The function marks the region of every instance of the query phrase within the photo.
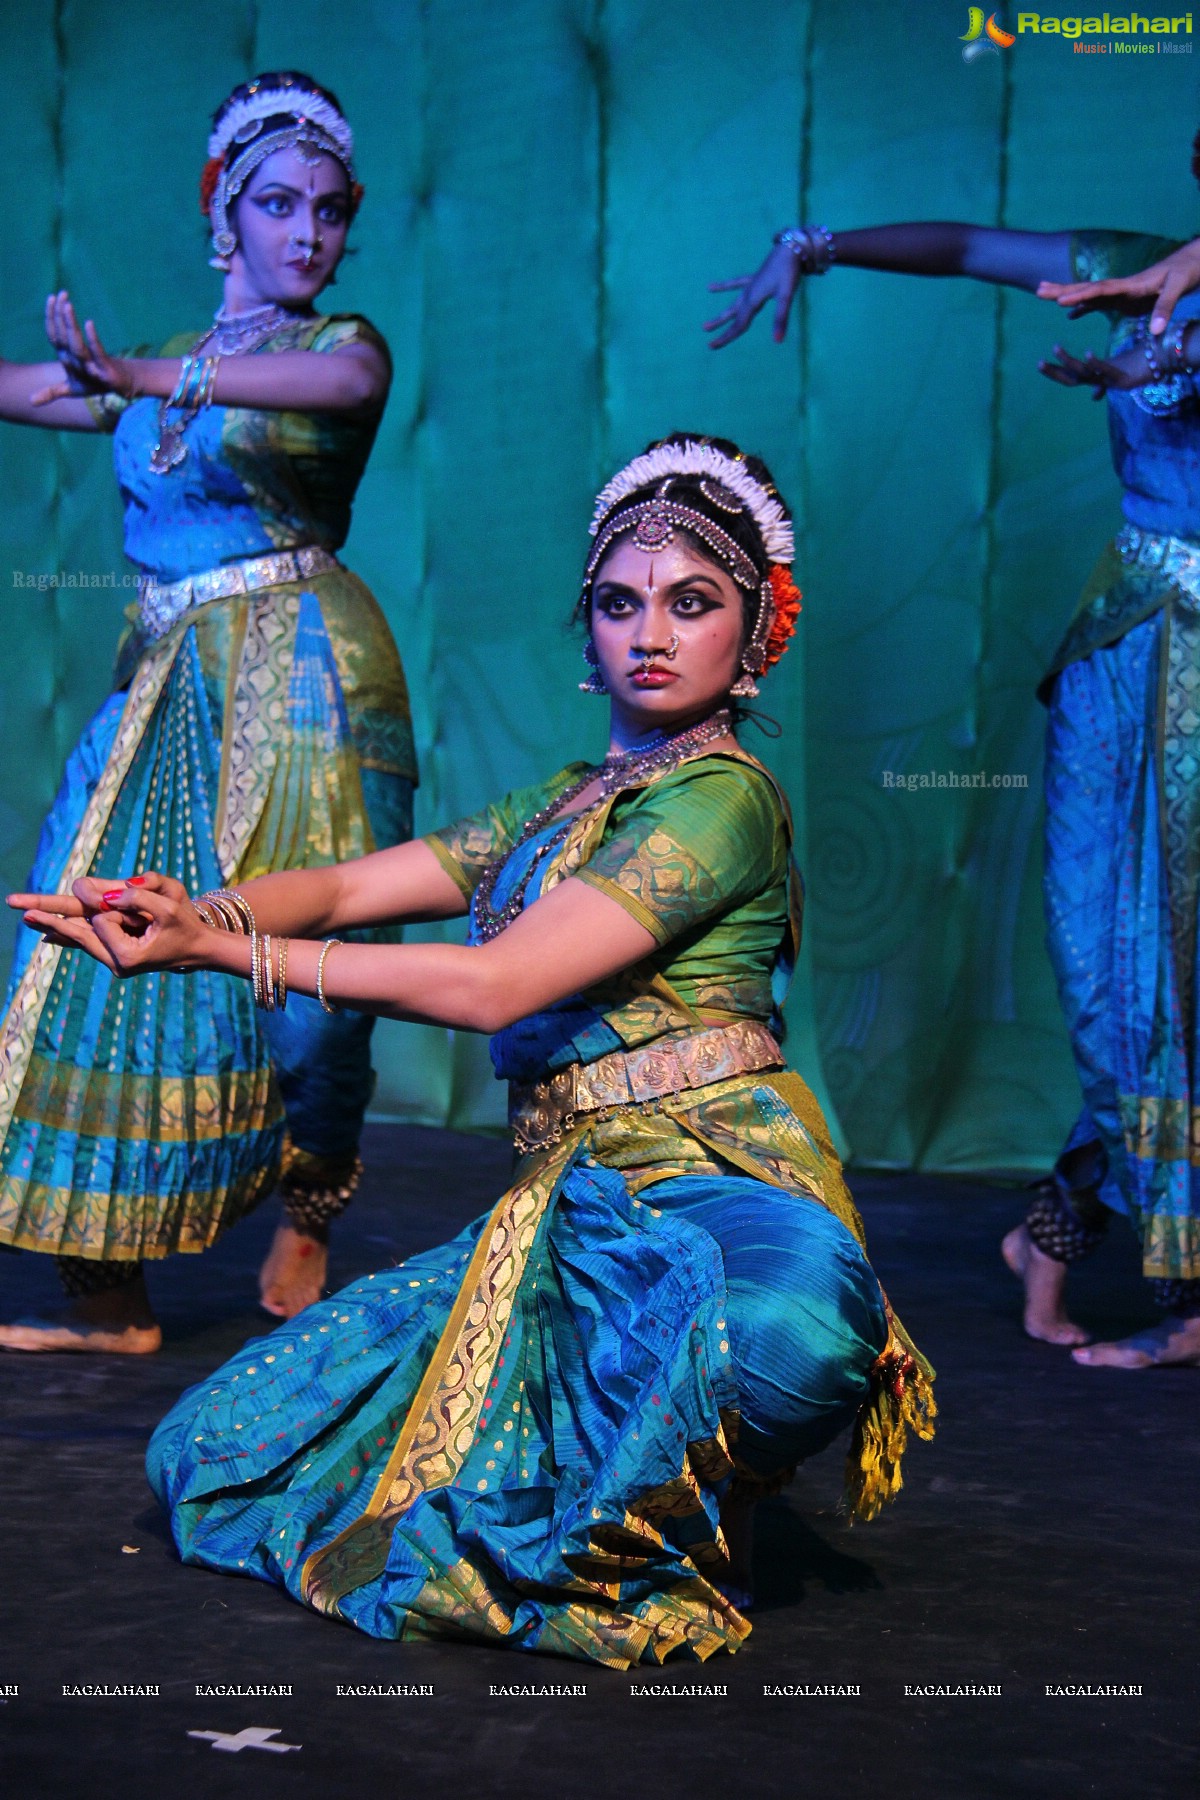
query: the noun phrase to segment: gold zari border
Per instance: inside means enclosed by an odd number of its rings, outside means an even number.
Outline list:
[[[341,1596],[375,1578],[385,1566],[393,1521],[409,1509],[422,1493],[452,1483],[473,1444],[504,1333],[535,1234],[559,1179],[578,1142],[578,1134],[501,1197],[478,1242],[446,1324],[398,1438],[362,1516],[306,1561],[300,1581],[304,1599],[318,1611],[335,1614]]]
[[[89,872],[118,794],[172,668],[182,634],[173,630],[142,660],[132,683],[106,766],[86,808],[58,885],[64,890]],[[37,1029],[61,956],[61,947],[42,938],[36,946],[18,984],[0,1030],[0,1143],[7,1135],[31,1059]]]

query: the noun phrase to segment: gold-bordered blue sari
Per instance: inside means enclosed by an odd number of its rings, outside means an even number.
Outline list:
[[[114,980],[101,965],[21,928],[0,1039],[0,1245],[98,1260],[131,1261],[205,1249],[273,1185],[285,1149],[296,1178],[339,1185],[353,1172],[360,1122],[372,1088],[369,1018],[325,1015],[314,1001],[295,996],[285,1014],[257,1015],[245,985],[213,973]],[[193,893],[270,871],[346,860],[408,837],[415,775],[407,692],[397,650],[377,602],[354,574],[335,563],[319,574],[192,607],[153,639],[135,613],[119,651],[115,687],[75,747],[42,834],[28,886],[58,892],[82,875],[124,876],[149,868],[177,878]],[[212,406],[186,424],[187,457],[165,475],[149,465],[159,428],[159,403],[108,398],[92,409],[113,438],[129,556],[141,572],[164,582],[302,545],[334,552],[347,535],[352,501],[374,439],[378,419]],[[387,349],[367,321],[348,315],[296,321],[254,353],[303,348],[326,354],[356,340]],[[164,347],[172,355],[190,348],[191,335]]]

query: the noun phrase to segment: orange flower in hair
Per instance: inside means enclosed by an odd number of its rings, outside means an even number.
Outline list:
[[[208,216],[210,212],[212,199],[225,164],[225,157],[221,155],[210,159],[205,163],[200,180],[200,194],[199,201],[201,214]]]
[[[351,185],[351,217],[356,216],[365,195],[365,189],[362,183],[354,180]]]
[[[773,563],[769,570],[769,579],[774,599],[775,615],[765,646],[765,663],[769,668],[779,661],[795,633],[797,619],[801,610],[801,595],[788,568],[780,563]]]

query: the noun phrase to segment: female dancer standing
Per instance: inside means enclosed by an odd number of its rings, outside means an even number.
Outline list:
[[[906,1426],[931,1436],[929,1374],[898,1326],[861,1248],[862,1230],[812,1093],[782,1066],[778,1012],[794,960],[799,919],[787,807],[772,777],[736,743],[731,705],[786,648],[797,609],[790,521],[763,465],[722,441],[672,438],[633,461],[599,495],[580,606],[589,628],[587,691],[610,696],[610,752],[600,767],[577,763],[424,840],[337,867],[265,876],[238,888],[244,935],[157,873],[104,899],[103,881],[78,881],[74,897],[14,896],[32,924],[118,972],[220,969],[247,979],[261,1007],[290,1005],[290,993],[491,1033],[520,1158],[511,1189],[455,1241],[360,1281],[248,1349],[181,1400],[152,1440],[149,1466],[184,1559],[278,1583],[297,1598],[379,1637],[468,1636],[622,1666],[684,1648],[703,1658],[747,1634],[749,1505],[854,1420],[850,1497],[866,1517],[897,1489]],[[469,915],[468,945],[346,946],[326,934],[383,920]]]
[[[280,71],[236,88],[215,115],[201,191],[225,292],[211,328],[170,341],[160,356],[111,357],[64,292],[50,296],[45,317],[58,363],[0,366],[0,416],[20,423],[112,433],[130,557],[140,572],[138,614],[120,649],[114,691],[84,732],[43,831],[31,879],[39,886],[67,883],[94,870],[154,866],[200,886],[361,854],[408,838],[415,776],[407,695],[396,647],[371,593],[336,560],[391,383],[387,345],[362,317],[316,314],[312,302],[335,277],[359,200],[351,134],[334,96],[303,75]],[[206,1248],[281,1177],[285,1212],[260,1279],[266,1310],[287,1318],[323,1291],[329,1225],[358,1180],[357,1138],[372,1085],[369,1017],[327,1017],[313,1001],[260,1020],[239,985],[209,972],[186,984],[149,979],[125,990],[103,969],[25,931],[19,937],[7,1012],[0,1027],[0,1243],[53,1255],[72,1304],[64,1320],[0,1326],[0,1348],[150,1352],[161,1342],[141,1274],[144,1260]]]
[[[1108,398],[1113,454],[1127,522],[1100,560],[1040,691],[1049,708],[1045,778],[1047,807],[1045,887],[1049,946],[1086,1103],[1052,1175],[1003,1247],[1007,1263],[1025,1281],[1025,1326],[1031,1336],[1075,1348],[1076,1361],[1130,1368],[1200,1361],[1200,1098],[1200,1002],[1196,980],[1200,923],[1200,711],[1194,703],[1200,656],[1200,411],[1192,370],[1200,366],[1200,307],[1193,296],[1176,307],[1176,324],[1165,340],[1116,311],[1109,357],[1075,359],[1059,348],[1041,372],[1066,385],[1088,384]],[[770,299],[777,342],[783,338],[793,292],[802,275],[824,273],[833,263],[924,275],[965,275],[1057,296],[1063,284],[1103,281],[1133,273],[1178,249],[1171,240],[1120,232],[1031,233],[929,221],[835,233],[822,227],[785,230],[756,274],[714,286],[739,291],[738,301],[707,325],[717,348],[741,334]],[[1129,1213],[1141,1238],[1143,1267],[1167,1316],[1158,1327],[1121,1342],[1091,1345],[1063,1309],[1066,1267],[1096,1245],[1112,1209]]]

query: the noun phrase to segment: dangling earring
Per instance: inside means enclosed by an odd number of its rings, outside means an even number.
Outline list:
[[[758,697],[760,691],[752,672],[743,666],[743,671],[731,687],[729,691],[731,697],[742,698],[749,698]]]
[[[208,260],[208,266],[222,273],[228,273],[232,265],[229,257],[214,253]]]
[[[599,659],[593,640],[589,637],[584,643],[582,651],[583,658],[591,670],[586,679],[578,684],[579,690],[584,693],[599,696],[606,695],[608,691],[599,672]]]

